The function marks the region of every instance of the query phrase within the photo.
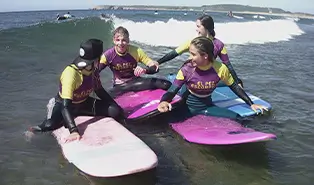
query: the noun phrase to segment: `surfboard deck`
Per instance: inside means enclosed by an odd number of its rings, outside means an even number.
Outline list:
[[[65,139],[69,136],[69,130],[63,127],[54,131],[53,134],[61,147],[63,155],[69,162],[75,165],[78,169],[87,174],[96,177],[114,177],[132,174],[148,170],[157,166],[158,162],[156,154],[142,141],[118,122],[113,119],[108,117],[104,118],[85,116],[78,116],[75,120],[82,137],[79,141],[76,141],[65,143]]]
[[[229,87],[225,86],[221,86],[216,88],[214,92],[212,94],[212,100],[214,104],[215,105],[219,107],[226,108],[236,113],[242,117],[252,116],[257,114],[251,109],[249,105],[248,105],[232,91]],[[268,110],[271,110],[272,108],[271,104],[260,98],[249,93],[247,93],[248,95],[254,103],[262,105],[268,108]]]
[[[171,128],[189,142],[198,144],[207,145],[228,145],[249,143],[256,142],[263,142],[276,139],[276,135],[270,133],[266,133],[260,132],[250,128],[244,128],[241,124],[229,119],[225,118],[221,118],[202,115],[198,115],[187,119],[181,122],[175,123],[171,123]]]
[[[246,117],[256,115],[256,113],[240,98],[235,94],[233,92],[230,88],[223,83],[218,83],[216,88],[213,92],[212,94],[212,98],[213,104],[219,107],[226,108],[236,113],[240,116],[242,117]],[[254,103],[258,104],[263,105],[269,109],[267,110],[271,110],[272,108],[271,104],[264,100],[250,93],[246,92],[252,100]],[[173,82],[175,78],[175,74],[170,74],[166,77],[169,81]],[[181,97],[186,90],[186,86],[184,85],[180,90],[178,93]]]
[[[161,98],[166,91],[161,89],[156,89],[154,90],[146,90],[135,92],[128,92],[121,95],[115,98],[115,101],[123,108],[125,113],[127,116],[127,118],[132,120],[139,119],[143,119],[141,118],[159,114],[159,112],[157,108]],[[180,102],[182,98],[178,95],[176,95],[171,103],[173,106]]]

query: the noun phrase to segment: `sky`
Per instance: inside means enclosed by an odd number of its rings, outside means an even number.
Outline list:
[[[288,11],[297,12],[301,12],[314,13],[314,5],[313,0],[254,0],[47,0],[0,0],[0,12],[11,11],[17,11],[40,10],[82,9],[87,9],[97,5],[156,5],[179,6],[199,6],[203,5],[224,4],[238,4],[256,6],[266,7],[281,8]]]

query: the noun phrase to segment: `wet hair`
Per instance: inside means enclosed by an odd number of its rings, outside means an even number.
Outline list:
[[[129,33],[127,29],[121,26],[117,27],[113,32],[113,36],[114,36],[118,33],[123,35],[124,36],[129,38]]]
[[[191,41],[191,45],[193,45],[198,51],[201,55],[207,54],[209,57],[209,59],[212,59],[214,55],[214,46],[212,41],[208,38],[203,36],[200,36],[195,38]]]
[[[215,36],[214,25],[214,21],[212,17],[208,15],[204,15],[200,17],[196,20],[199,20],[201,23],[208,31],[214,38]]]

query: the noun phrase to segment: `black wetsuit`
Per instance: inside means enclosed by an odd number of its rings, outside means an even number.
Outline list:
[[[58,94],[48,102],[50,103],[47,105],[48,111],[47,118],[43,122],[43,123],[35,127],[31,127],[33,131],[40,131],[45,132],[54,130],[64,126],[69,129],[70,133],[79,131],[75,123],[74,118],[78,116],[107,116],[112,117],[119,120],[124,118],[122,109],[102,87],[101,82],[99,78],[99,74],[98,70],[95,70],[94,73],[87,75],[83,74],[82,71],[77,69],[73,64],[65,68],[60,78],[60,89]],[[94,91],[100,99],[93,98],[88,96]],[[68,78],[73,77],[73,80]]]

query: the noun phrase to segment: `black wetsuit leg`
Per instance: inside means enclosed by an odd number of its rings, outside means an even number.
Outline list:
[[[118,96],[127,92],[133,91],[133,92],[152,89],[159,89],[168,90],[170,87],[172,83],[169,81],[165,79],[155,78],[143,78],[139,77],[129,81],[127,83],[116,85],[109,91],[112,96]]]
[[[62,103],[56,98],[55,97],[53,101],[52,98],[49,102],[48,106],[48,110],[47,118],[41,123],[43,124],[38,125],[36,129],[36,127],[33,127],[33,130],[36,131],[40,131],[44,132],[56,130],[64,125],[64,120],[62,114]]]
[[[118,104],[114,102],[115,101],[110,102],[103,100],[96,99],[91,97],[88,97],[87,100],[82,103],[79,110],[78,115],[95,116],[106,116],[111,117],[117,120],[117,121],[123,119],[124,119],[123,110]]]
[[[91,97],[88,97],[85,101],[79,104],[72,104],[72,110],[73,116],[74,118],[78,116],[106,116],[111,117],[117,120],[118,121],[120,121],[124,119],[123,109],[114,102],[108,102],[103,100],[99,100]],[[63,105],[57,96],[55,99],[54,105],[48,105],[50,106],[47,117],[40,125],[31,128],[32,131],[46,132],[55,130],[63,126],[65,126],[64,121],[64,119],[62,113]]]

